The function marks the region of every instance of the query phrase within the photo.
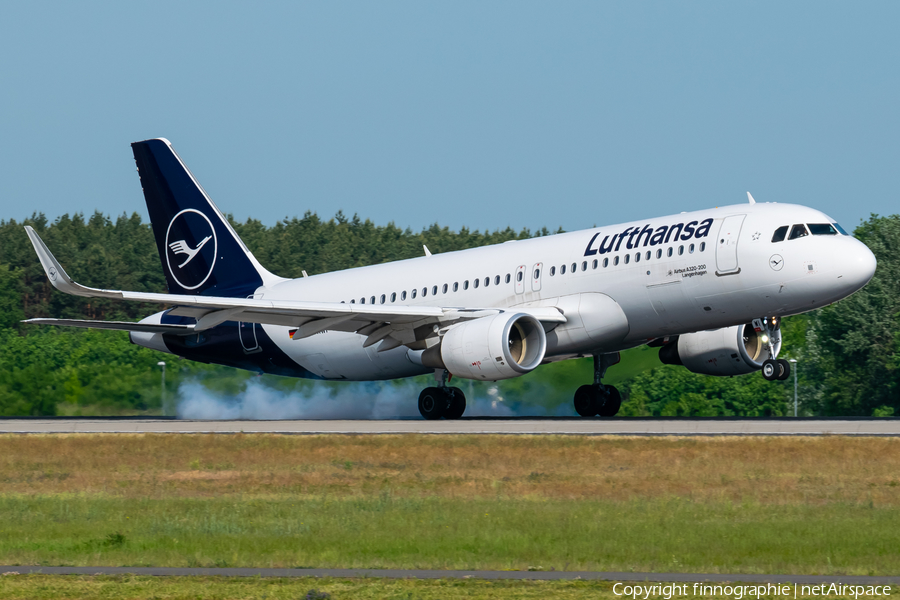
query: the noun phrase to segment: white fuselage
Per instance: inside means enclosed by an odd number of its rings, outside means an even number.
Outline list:
[[[870,279],[875,267],[874,255],[862,243],[847,235],[812,235],[773,243],[773,234],[779,227],[800,224],[833,224],[833,220],[817,210],[793,204],[742,204],[448,253],[290,280],[257,291],[257,296],[269,299],[477,308],[558,306],[569,320],[548,333],[546,361],[630,348],[656,338],[747,323],[757,317],[798,314],[833,303],[855,292]],[[378,353],[376,346],[363,348],[364,335],[329,330],[304,339],[292,340],[287,326],[258,325],[292,359],[316,375],[327,378],[359,380],[386,379],[426,373],[431,370],[411,361],[404,346]],[[612,327],[624,332],[612,343],[590,332]]]

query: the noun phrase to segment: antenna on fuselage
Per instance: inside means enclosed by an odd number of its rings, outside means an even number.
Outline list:
[[[425,251],[425,256],[432,256],[432,254],[425,244],[424,246],[423,244],[424,253]]]
[[[748,200],[750,204],[755,204],[756,202],[755,200],[749,191],[747,193]]]

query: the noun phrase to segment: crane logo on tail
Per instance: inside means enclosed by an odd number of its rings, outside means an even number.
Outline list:
[[[176,254],[185,254],[188,256],[182,264],[178,265],[179,269],[185,267],[197,254],[200,250],[213,236],[206,236],[195,249],[191,249],[184,239],[169,244],[169,248]]]
[[[212,274],[217,257],[217,240],[214,228],[210,220],[201,211],[194,209],[184,209],[175,215],[169,224],[166,236],[166,260],[169,274],[174,281],[185,290],[195,290],[204,285]]]

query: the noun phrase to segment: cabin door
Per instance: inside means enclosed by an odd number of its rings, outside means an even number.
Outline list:
[[[720,275],[735,274],[740,272],[737,250],[739,237],[742,225],[746,215],[735,215],[724,218],[718,237],[716,241],[716,274]]]

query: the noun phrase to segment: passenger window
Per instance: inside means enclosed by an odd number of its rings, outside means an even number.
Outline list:
[[[463,284],[463,288],[464,290],[468,290],[469,286],[469,281],[467,280],[465,280]]]
[[[583,261],[582,264],[582,271],[586,271],[587,269],[587,261]]]
[[[566,265],[562,265],[560,268],[560,274],[562,275],[566,273]]]
[[[350,303],[353,304],[355,304],[355,299],[351,299]]]
[[[830,224],[826,223],[824,224],[808,224],[808,227],[811,234],[815,236],[818,235],[837,235],[837,230]]]
[[[365,304],[365,299],[364,297],[360,299],[360,304]]]
[[[641,253],[639,252],[637,252],[634,259],[636,263],[641,261]]]
[[[650,260],[651,258],[651,251],[648,250],[646,253],[645,258],[646,260]]]
[[[598,260],[596,259],[594,259],[592,263],[592,269],[597,269],[598,267]]]
[[[705,242],[701,242],[699,249],[700,252],[704,252],[705,250],[706,244]]]
[[[667,257],[672,257],[673,253],[673,248],[671,247],[670,246],[667,250]]]
[[[490,282],[490,277],[485,277],[484,281],[484,285],[485,287],[489,286]]]
[[[571,266],[571,272],[574,273],[575,273],[577,269],[577,265],[576,263],[572,263]]]
[[[406,299],[407,293],[408,292],[404,291],[402,292],[401,293],[401,301],[405,301]]]
[[[390,300],[392,303],[396,301],[396,296],[398,295],[394,292],[392,292],[390,299]]]
[[[554,265],[550,270],[550,277],[555,276],[556,272],[556,268]]]
[[[509,284],[511,280],[511,276],[510,274],[506,274],[505,279],[505,283]]]
[[[453,292],[457,292],[459,287],[459,286],[458,282],[454,282],[453,287]]]
[[[499,285],[500,281],[500,276],[498,275],[496,275],[494,279],[494,283],[495,285]]]
[[[473,280],[473,287],[477,289],[479,287],[480,283],[480,279],[477,279],[477,278]]]
[[[689,247],[689,253],[694,253],[695,247],[695,245],[694,244],[690,244]]]
[[[776,229],[773,235],[772,239],[772,243],[782,242],[785,238],[788,230],[788,226],[783,226]]]
[[[384,294],[383,293],[380,297],[380,303],[383,304],[385,303],[386,299],[386,295]]]
[[[427,297],[427,287],[423,287],[422,292],[422,297]]]
[[[522,271],[519,271],[517,274],[517,281],[520,282],[523,280],[523,275]]]
[[[539,279],[540,275],[540,269],[535,269],[534,272],[534,279]]]
[[[411,292],[411,299],[415,299],[417,295],[417,290],[415,289],[414,288]]]
[[[684,254],[684,246],[682,245],[680,245],[678,249],[678,252],[679,256]]]
[[[444,283],[442,287],[442,293],[446,294],[448,290],[448,284]]]
[[[792,228],[789,236],[789,240],[792,240],[809,235],[805,225],[803,224],[795,224]]]
[[[375,304],[375,296],[372,296],[370,299],[370,304]]]
[[[613,265],[616,266],[619,264],[619,256],[615,256],[613,261]]]
[[[604,258],[603,263],[603,267],[606,268],[607,268],[609,263],[609,259],[608,258]]]
[[[662,257],[662,250],[660,249],[659,248],[656,252],[656,258],[659,259]]]
[[[432,295],[436,295],[438,290],[438,288],[435,284],[432,289]]]
[[[629,264],[630,260],[630,254],[626,254],[625,256],[624,254],[624,262],[625,264]]]

